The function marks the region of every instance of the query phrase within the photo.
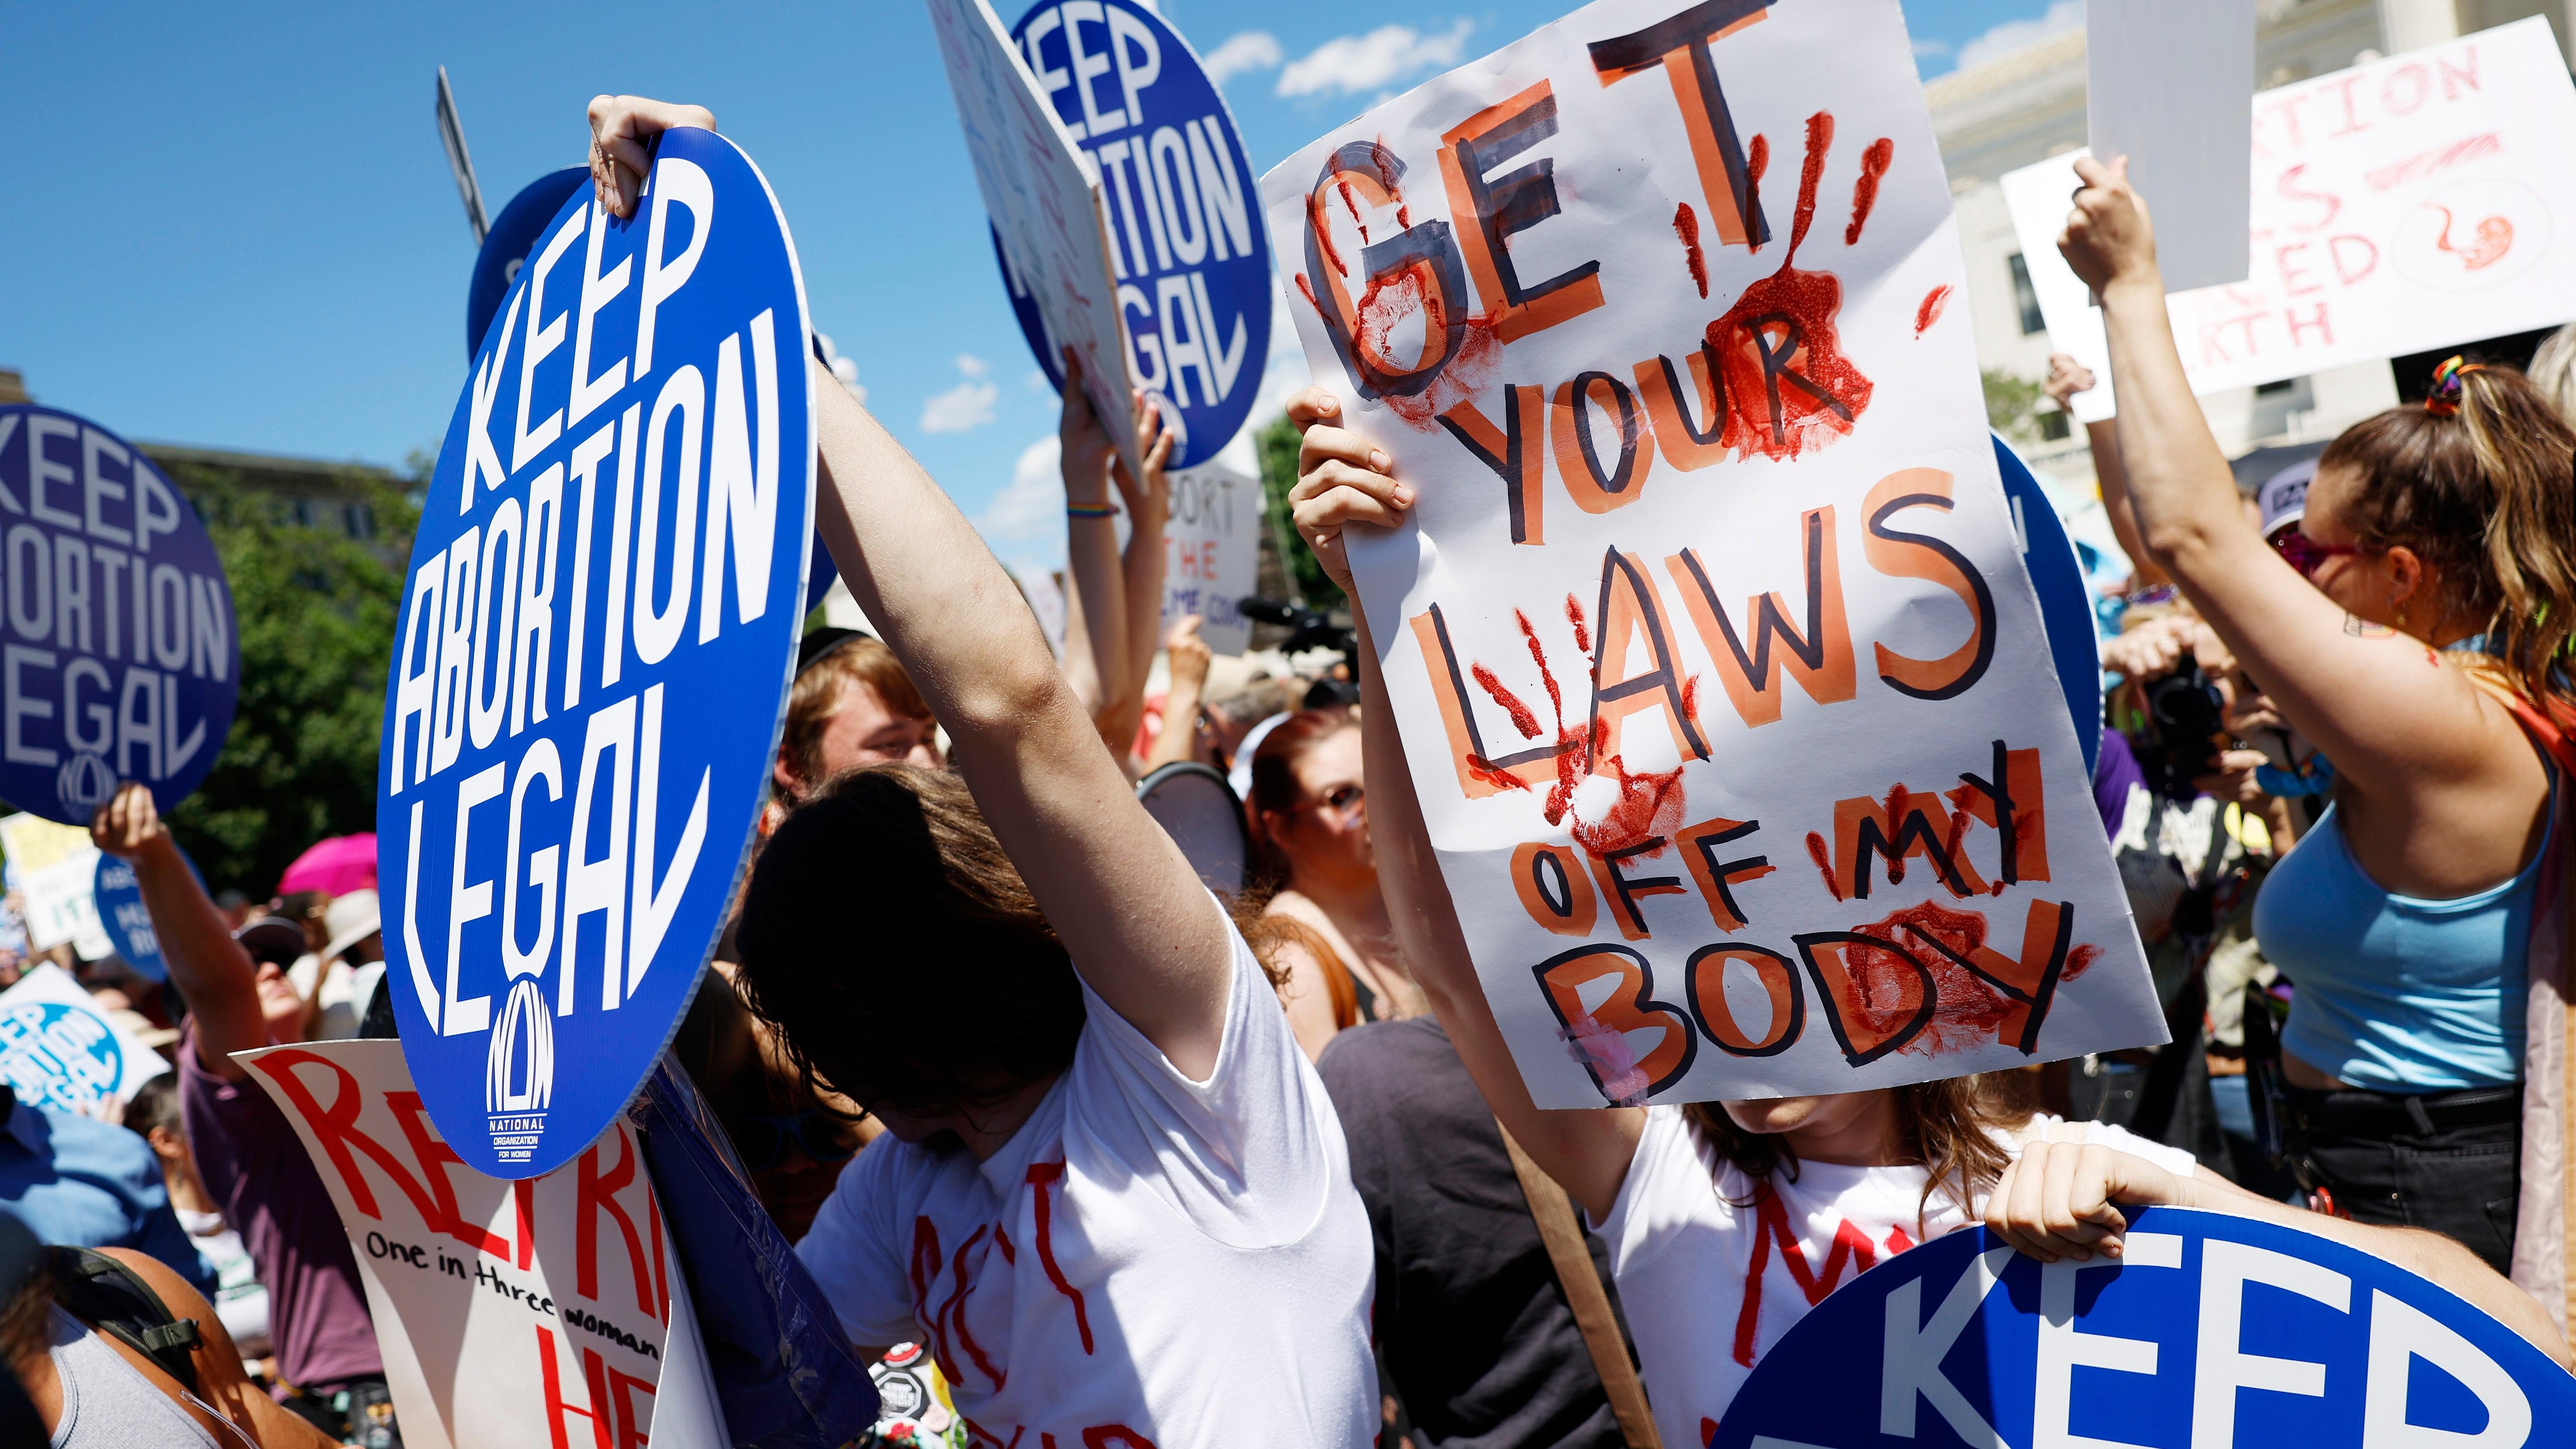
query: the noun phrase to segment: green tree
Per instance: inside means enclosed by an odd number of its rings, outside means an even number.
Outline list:
[[[206,523],[231,588],[241,653],[237,711],[221,754],[199,789],[171,813],[170,828],[215,890],[238,888],[255,899],[268,895],[286,864],[319,838],[374,830],[377,762],[386,682],[407,552],[418,509],[401,491],[358,469],[343,475],[347,495],[367,505],[377,523],[378,541],[361,543],[332,530],[296,525],[279,498],[248,486],[234,469],[182,463],[168,469]],[[416,484],[426,484],[427,460],[415,458]]]
[[[2042,384],[1999,368],[1983,368],[1981,374],[1987,415],[1990,427],[2013,442],[2033,444],[2043,440],[2037,405],[2045,393]]]
[[[1347,606],[1344,594],[1325,573],[1321,565],[1293,526],[1288,495],[1296,483],[1300,435],[1294,424],[1283,414],[1261,429],[1256,440],[1265,499],[1265,522],[1302,602],[1311,607],[1330,609]]]

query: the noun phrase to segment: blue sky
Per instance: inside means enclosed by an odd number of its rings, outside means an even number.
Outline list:
[[[796,236],[814,321],[856,365],[872,406],[1015,560],[1042,561],[1061,550],[1052,509],[1013,508],[1008,485],[1033,443],[1052,435],[1055,408],[1011,319],[925,13],[913,0],[713,8],[637,0],[612,8],[476,3],[400,7],[278,2],[255,7],[46,5],[0,0],[0,87],[12,114],[0,205],[0,367],[21,368],[38,400],[89,415],[132,438],[391,464],[441,437],[464,379],[463,307],[474,247],[431,120],[435,67],[448,67],[490,210],[544,171],[584,160],[583,103],[599,90],[704,103],[769,176]],[[1282,6],[1224,0],[1164,0],[1162,11],[1204,54],[1241,62],[1224,86],[1259,170],[1386,94],[1503,45],[1573,7],[1560,0],[1399,7],[1337,0]],[[1906,0],[1926,78],[2080,20],[2081,0]]]

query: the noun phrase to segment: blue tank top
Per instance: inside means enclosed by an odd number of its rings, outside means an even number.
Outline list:
[[[2281,1041],[2284,1052],[2357,1087],[2405,1094],[2510,1084],[2521,1080],[2528,950],[2536,878],[2549,841],[2516,876],[2488,890],[2449,900],[2427,900],[2388,893],[2369,880],[2352,858],[2335,806],[2267,877],[2255,906],[2254,929],[2262,952],[2294,983],[2293,1005]],[[2552,827],[2557,783],[2552,770]]]

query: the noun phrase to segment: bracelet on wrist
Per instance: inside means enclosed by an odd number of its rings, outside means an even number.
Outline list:
[[[1066,512],[1069,517],[1080,518],[1113,518],[1117,512],[1115,505],[1105,502],[1098,504],[1086,504],[1067,502]]]

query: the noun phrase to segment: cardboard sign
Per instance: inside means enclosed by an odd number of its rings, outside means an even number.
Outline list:
[[[2197,394],[2229,390],[2566,322],[2576,311],[2576,92],[2546,19],[2536,17],[2260,94],[2252,107],[2252,272],[2246,283],[2169,295],[2168,310],[2190,385]],[[2093,370],[2100,384],[2073,399],[2078,421],[2101,421],[2117,412],[2100,313],[2056,249],[2075,185],[2074,152],[2004,176],[2001,185],[2053,345]]]
[[[805,302],[788,229],[757,167],[720,135],[686,127],[664,132],[636,217],[624,223],[596,211],[586,189],[569,198],[503,305],[457,407],[423,508],[390,671],[379,779],[378,866],[394,1012],[429,1111],[465,1163],[497,1177],[534,1177],[567,1162],[606,1130],[676,1029],[744,867],[802,627],[815,472]]]
[[[127,1102],[144,1082],[169,1070],[167,1062],[106,1014],[68,973],[49,963],[32,970],[0,996],[0,1077],[21,1101],[46,1110],[88,1113],[109,1096]]]
[[[235,1054],[294,1127],[341,1216],[361,1273],[405,1443],[417,1449],[561,1449],[567,1442],[711,1449],[733,1442],[723,1431],[684,1276],[673,1261],[637,1132],[621,1117],[566,1167],[532,1180],[507,1182],[472,1171],[432,1127],[397,1042],[349,1039]]]
[[[1260,480],[1218,459],[1198,468],[1169,475],[1173,503],[1166,529],[1166,565],[1162,620],[1165,629],[1192,613],[1202,617],[1200,636],[1215,654],[1240,655],[1248,649],[1252,623],[1239,612],[1238,600],[1256,592],[1260,531],[1263,525],[1264,496]]]
[[[2250,102],[2254,86],[2256,16],[2253,0],[2086,0],[2088,138],[2092,155],[2128,157],[2131,181],[2154,199],[2159,258],[2169,292],[2244,281],[2248,275]]]
[[[1717,1449],[1951,1449],[1955,1446],[2152,1446],[2295,1444],[2307,1449],[2461,1448],[2553,1443],[2576,1409],[2576,1379],[2520,1335],[2438,1285],[2335,1240],[2267,1222],[2176,1208],[2131,1209],[2123,1257],[2039,1263],[1978,1228],[1912,1248],[1857,1276],[1799,1321],[1756,1366],[1709,1439]]]
[[[1311,367],[1418,492],[1405,529],[1355,539],[1351,555],[1434,844],[1488,997],[1537,1102],[1551,1108],[1853,1090],[2159,1041],[2165,1033],[2091,797],[1985,431],[1948,191],[1894,1],[1603,0],[1337,129],[1263,179],[1274,235],[1293,239],[1294,313]]]
[[[235,708],[240,660],[234,613],[225,574],[197,513],[156,464],[115,435],[81,416],[31,404],[0,406],[0,674],[0,799],[50,819],[84,827],[124,780],[146,783],[165,814],[195,789],[221,752]]]
[[[1180,436],[1170,466],[1184,470],[1212,461],[1239,429],[1258,394],[1269,347],[1272,301],[1269,243],[1252,181],[1255,173],[1223,97],[1188,44],[1146,0],[1047,0],[1025,13],[1010,34],[1092,174],[1101,178],[1108,255],[1139,384],[1157,398]],[[1035,297],[1012,267],[995,231],[1015,313],[1047,377],[1061,389],[1061,364]]]
[[[1041,325],[1033,343],[1054,378],[1060,348],[1071,346],[1081,361],[1085,392],[1133,474],[1142,475],[1131,429],[1117,425],[1129,416],[1131,375],[1101,209],[1099,177],[1088,155],[1077,146],[987,0],[927,0],[977,181],[995,234],[1006,284],[1014,297],[1030,298]]]
[[[5,856],[10,888],[19,893],[30,947],[39,952],[69,941],[81,958],[94,960],[106,956],[115,948],[103,929],[92,892],[100,853],[86,829],[62,824],[30,812],[0,817],[0,856]]]

